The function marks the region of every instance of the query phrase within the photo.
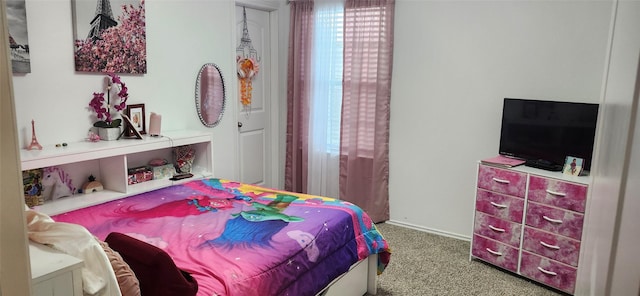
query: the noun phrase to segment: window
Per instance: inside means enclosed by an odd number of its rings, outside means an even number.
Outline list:
[[[315,1],[314,32],[312,56],[312,103],[311,108],[312,116],[310,135],[314,137],[323,137],[323,140],[313,140],[314,145],[322,144],[322,151],[337,155],[340,151],[341,140],[346,145],[357,143],[357,156],[372,158],[374,150],[374,136],[376,112],[376,100],[380,91],[390,91],[378,89],[380,82],[379,58],[388,56],[379,45],[390,37],[386,23],[387,11],[385,6],[343,8],[344,4],[339,1]],[[355,127],[357,140],[350,141],[348,133],[341,133],[341,120],[348,131]],[[350,89],[358,89],[358,97],[351,105],[348,100],[352,95]],[[357,73],[352,73],[350,64],[357,68]],[[343,94],[343,85],[350,86]],[[358,117],[349,121],[349,115]],[[349,123],[358,125],[350,128]]]
[[[312,141],[315,151],[337,155],[340,150],[340,133],[342,98],[344,31],[344,6],[340,1],[318,1],[315,6],[313,47],[312,54],[312,116],[310,137],[317,138]]]

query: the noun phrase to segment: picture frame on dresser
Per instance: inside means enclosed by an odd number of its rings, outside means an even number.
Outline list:
[[[582,173],[583,169],[584,159],[577,157],[571,156],[567,156],[565,159],[565,163],[563,169],[563,173],[567,175],[574,176],[580,176]]]

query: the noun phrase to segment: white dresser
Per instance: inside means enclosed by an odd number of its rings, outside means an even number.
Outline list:
[[[39,244],[31,241],[29,245],[31,267],[32,283],[32,296],[83,296],[81,269],[83,266],[83,261],[75,257],[68,255],[44,245]]]

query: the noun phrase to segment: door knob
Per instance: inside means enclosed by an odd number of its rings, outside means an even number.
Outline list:
[[[239,127],[239,128],[243,126],[243,123],[242,122],[238,122],[237,126]]]

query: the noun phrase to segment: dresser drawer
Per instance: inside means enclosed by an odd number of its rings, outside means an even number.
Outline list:
[[[480,165],[478,175],[478,187],[484,189],[496,192],[524,198],[526,186],[526,174],[524,173],[506,170],[488,166]]]
[[[517,271],[518,261],[518,249],[477,235],[474,235],[472,245],[472,255],[478,258],[505,269],[515,272]]]
[[[575,288],[577,269],[570,266],[533,254],[523,251],[522,256],[520,270],[520,274],[568,293],[573,294]]]
[[[474,233],[508,244],[515,247],[519,247],[522,225],[497,218],[477,211],[475,215],[474,228]]]
[[[523,249],[554,260],[577,267],[580,250],[580,241],[542,231],[526,226],[525,225],[523,244]]]
[[[554,179],[551,179],[532,175],[530,178],[529,185],[528,198],[529,200],[583,213],[584,213],[585,209],[587,190],[587,186],[578,184],[570,183]]]
[[[526,225],[541,229],[568,237],[578,240],[581,240],[582,229],[584,217],[583,214],[546,206],[532,202],[528,202],[527,206],[526,221]]]
[[[482,189],[478,189],[476,199],[476,210],[507,220],[518,223],[522,223],[524,208],[524,199],[509,196],[488,191]]]

